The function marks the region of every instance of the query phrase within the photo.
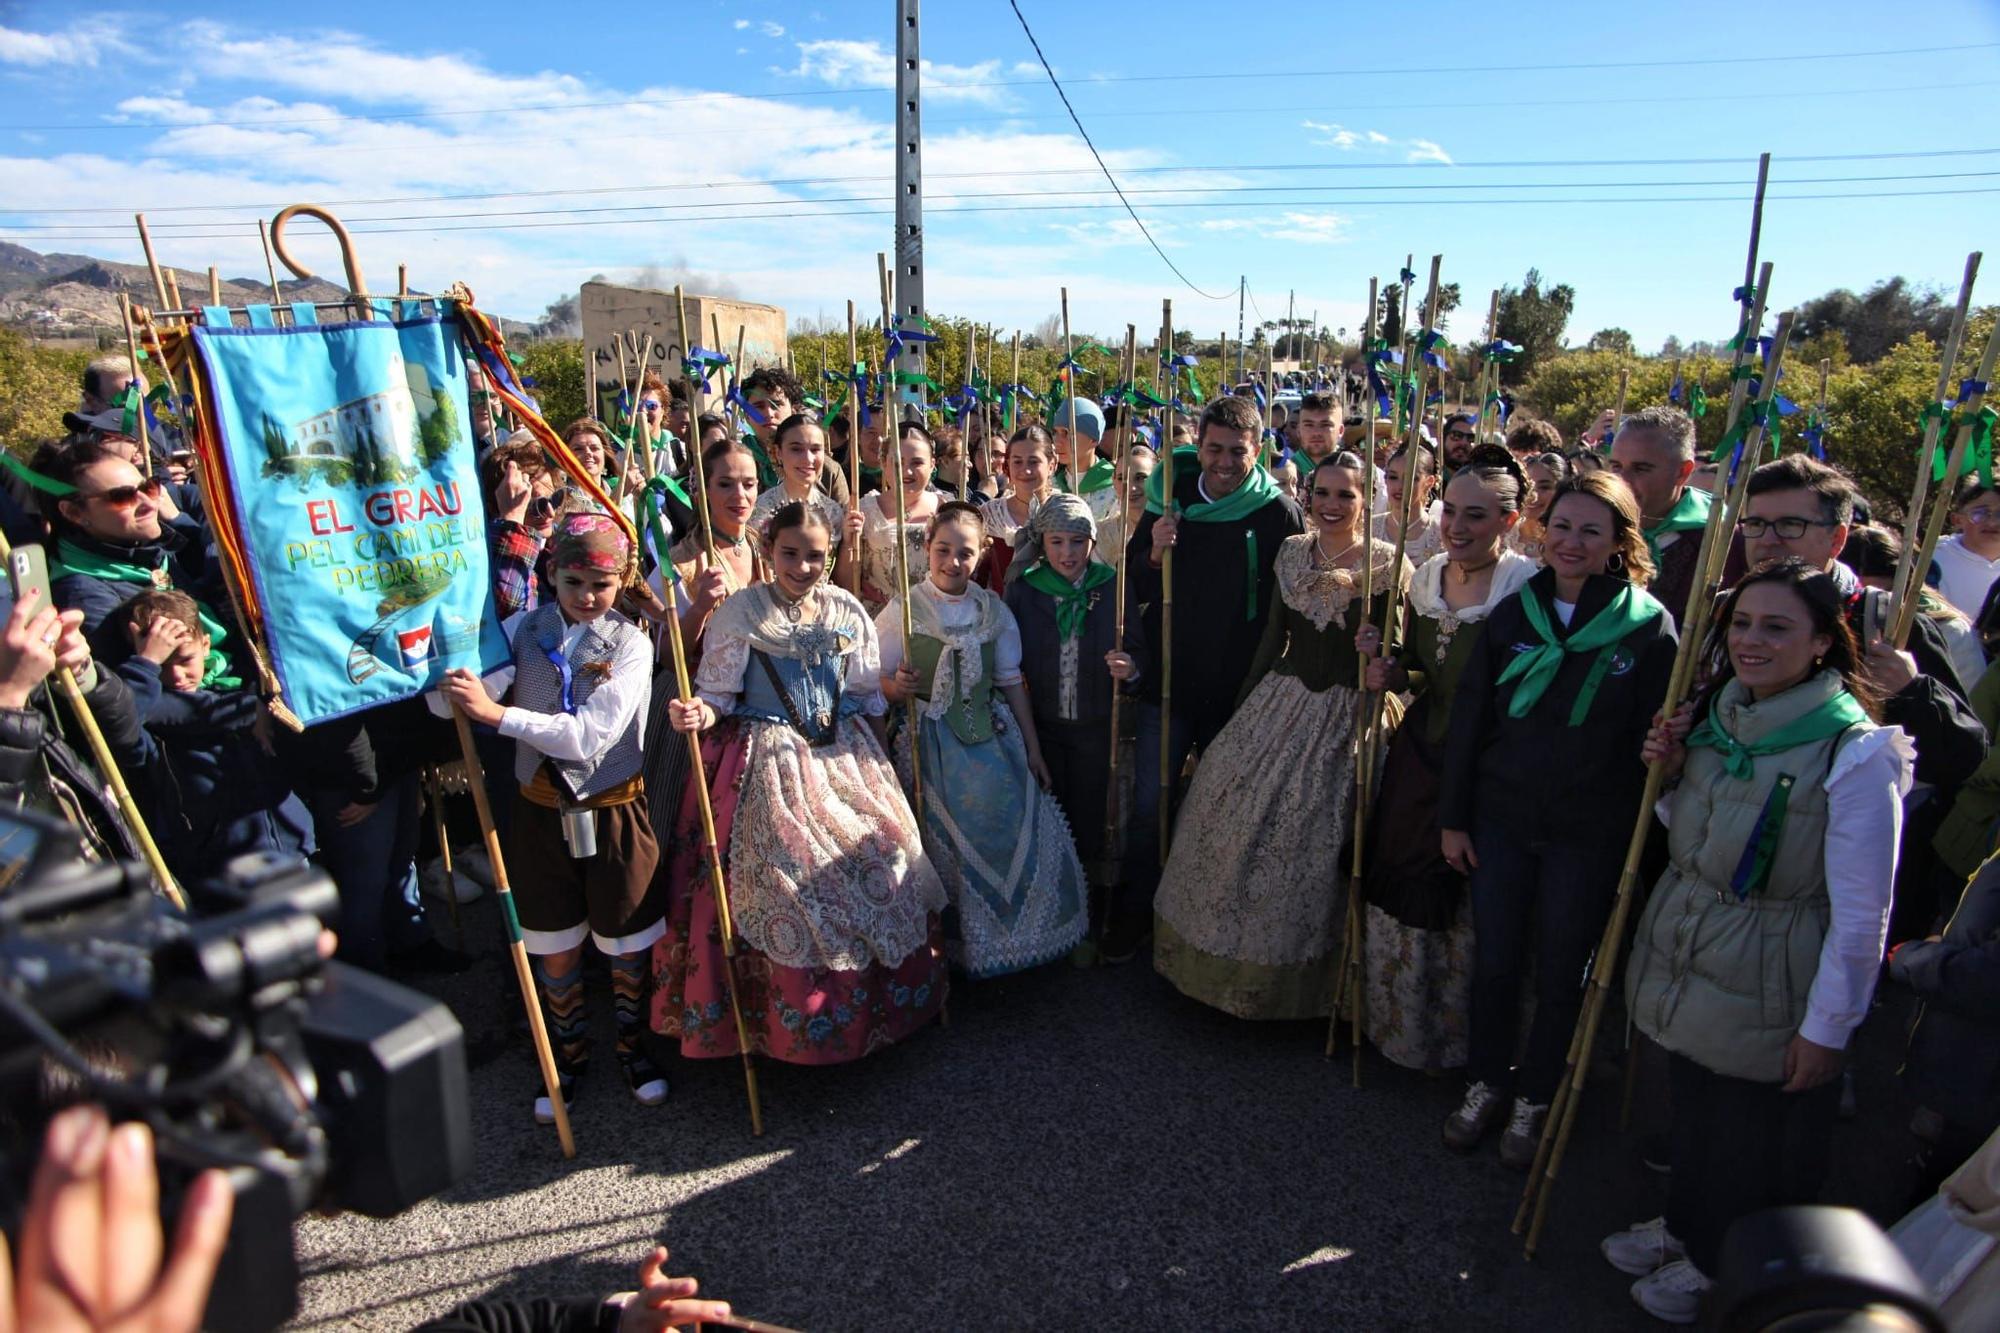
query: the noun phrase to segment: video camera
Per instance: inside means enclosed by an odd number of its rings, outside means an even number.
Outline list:
[[[118,1119],[144,1119],[155,1131],[164,1212],[170,1220],[194,1175],[213,1167],[228,1173],[236,1198],[229,1242],[213,1287],[205,1326],[221,1330],[273,1329],[296,1312],[298,1275],[292,1224],[307,1209],[350,1210],[387,1217],[453,1184],[470,1171],[472,1147],[463,1033],[448,1008],[424,995],[319,955],[322,924],[338,918],[338,889],[324,872],[301,861],[260,855],[230,865],[231,890],[241,905],[217,916],[188,919],[158,900],[142,865],[86,862],[79,837],[67,824],[22,810],[0,810],[0,1136],[0,1209],[10,1232],[18,1225],[46,1121],[66,1105],[95,1099]]]

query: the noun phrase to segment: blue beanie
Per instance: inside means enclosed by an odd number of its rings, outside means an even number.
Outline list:
[[[1104,427],[1104,415],[1097,403],[1087,398],[1079,397],[1074,400],[1075,428],[1078,434],[1093,441],[1101,441]],[[1068,427],[1070,406],[1067,401],[1057,406],[1053,414],[1052,425]]]

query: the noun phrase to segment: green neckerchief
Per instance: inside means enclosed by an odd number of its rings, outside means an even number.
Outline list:
[[[1192,522],[1229,522],[1244,518],[1267,504],[1283,498],[1275,482],[1265,470],[1253,466],[1244,482],[1222,499],[1201,501],[1182,510],[1179,517]],[[1166,512],[1165,482],[1166,468],[1159,468],[1148,478],[1146,511],[1160,516]],[[1194,447],[1177,447],[1172,454],[1177,477],[1186,475],[1186,469],[1198,466],[1198,452]]]
[[[758,470],[760,491],[769,489],[777,484],[780,476],[779,471],[773,463],[762,444],[753,431],[744,431],[741,435],[741,443],[755,458]]]
[[[205,658],[204,671],[200,684],[201,689],[235,690],[242,686],[242,678],[229,674],[230,664],[228,657],[218,649],[212,648]]]
[[[1702,530],[1708,522],[1714,499],[1711,493],[1691,486],[1685,486],[1679,499],[1667,516],[1657,524],[1643,529],[1643,535],[1656,569],[1660,566],[1661,554],[1658,539],[1667,534]]]
[[[1092,599],[1090,594],[1115,578],[1115,572],[1110,565],[1093,558],[1087,567],[1081,585],[1075,584],[1055,571],[1043,560],[1038,561],[1022,576],[1030,587],[1055,599],[1057,624],[1060,638],[1064,642],[1081,634]]]
[[[132,562],[122,561],[83,549],[67,538],[58,539],[56,558],[51,564],[50,575],[52,580],[73,574],[140,586],[149,589],[171,589],[173,585],[167,574],[167,560],[163,551],[157,569],[150,569]],[[198,599],[196,605],[200,621],[211,640],[212,647],[221,644],[226,636],[226,628]]]
[[[1727,775],[1742,782],[1754,775],[1753,760],[1834,737],[1870,719],[1846,688],[1837,686],[1833,693],[1806,712],[1746,746],[1722,726],[1714,709],[1694,728],[1685,743],[1689,748],[1708,747],[1718,751]],[[1739,902],[1766,886],[1788,810],[1790,792],[1796,784],[1797,774],[1781,773],[1775,778],[1730,882]]]
[[[1508,716],[1521,719],[1534,707],[1557,675],[1567,654],[1597,651],[1598,656],[1575,701],[1567,723],[1574,728],[1584,721],[1621,640],[1665,613],[1662,605],[1643,590],[1627,584],[1585,624],[1574,628],[1566,638],[1557,636],[1550,610],[1532,584],[1519,590],[1523,609],[1541,644],[1530,651],[1518,653],[1499,677],[1498,684],[1519,680],[1508,706]]]
[[[1114,480],[1114,466],[1110,460],[1098,458],[1083,473],[1076,491],[1078,495],[1088,495],[1110,487]]]
[[[862,462],[858,469],[862,484],[863,493],[870,491],[869,483],[873,481],[875,490],[887,489],[882,484],[883,470],[878,467],[872,467]]]
[[[1842,689],[1799,717],[1779,727],[1760,740],[1745,744],[1726,730],[1713,710],[1694,728],[1685,743],[1688,748],[1703,747],[1717,749],[1729,776],[1742,781],[1753,777],[1755,758],[1776,754],[1789,749],[1823,740],[1869,719],[1854,697]]]

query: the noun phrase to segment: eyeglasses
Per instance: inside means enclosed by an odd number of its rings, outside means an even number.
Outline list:
[[[1476,438],[1475,434],[1469,431],[1447,430],[1444,437],[1448,441],[1473,442]]]
[[[114,508],[125,509],[134,507],[142,494],[149,499],[157,499],[161,492],[161,484],[157,478],[148,478],[137,484],[112,487],[102,491],[88,494],[80,494],[77,498],[84,501],[101,500]]]
[[[655,411],[659,410],[661,406],[660,400],[656,398],[647,398],[641,400],[641,406],[643,410]]]
[[[1964,511],[1965,517],[1970,521],[1977,524],[1984,524],[1989,522],[2000,521],[2000,508],[1981,505]]]
[[[1774,530],[1778,537],[1785,540],[1795,540],[1804,536],[1810,527],[1830,527],[1837,526],[1833,521],[1792,516],[1775,519],[1748,517],[1739,520],[1738,529],[1745,538],[1758,541]]]

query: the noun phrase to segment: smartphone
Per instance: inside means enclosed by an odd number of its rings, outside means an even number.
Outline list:
[[[25,619],[30,620],[51,604],[48,570],[45,551],[40,545],[25,544],[13,548],[9,562],[10,581],[16,602],[26,607]]]

